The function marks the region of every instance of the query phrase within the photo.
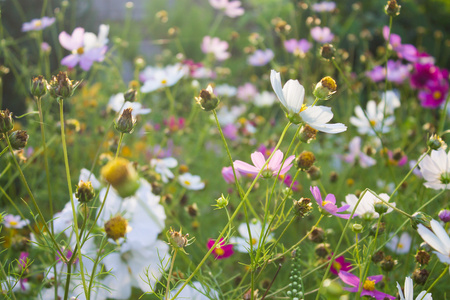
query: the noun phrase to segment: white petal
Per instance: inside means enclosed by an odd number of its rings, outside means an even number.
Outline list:
[[[281,81],[280,73],[273,70],[271,70],[270,79],[272,87],[279,100],[286,109],[287,107],[287,103],[285,98],[284,97]]]
[[[285,100],[286,98],[287,106],[288,110],[293,112],[295,113],[299,113],[304,101],[305,90],[303,86],[296,80],[288,80],[284,86],[283,89],[283,93]]]

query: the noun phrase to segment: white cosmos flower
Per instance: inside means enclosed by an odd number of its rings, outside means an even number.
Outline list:
[[[386,114],[393,114],[395,109],[399,107],[400,107],[401,104],[398,91],[389,90],[388,92],[387,90],[385,94],[384,91],[381,95],[381,103],[379,104],[380,110],[381,108],[384,112],[384,103],[386,103]]]
[[[222,106],[217,112],[217,117],[221,125],[224,126],[235,123],[238,117],[242,115],[246,110],[246,106],[245,105],[241,105],[237,106],[236,105],[229,108],[226,106]]]
[[[237,95],[237,88],[233,86],[231,86],[227,84],[223,84],[216,86],[214,89],[214,94],[219,96],[232,97]]]
[[[397,281],[397,286],[400,298],[400,300],[413,300],[414,294],[413,295],[414,290],[414,286],[413,281],[410,277],[405,277],[404,294],[401,287],[399,283]],[[432,294],[425,291],[422,291],[416,298],[416,300],[432,300]]]
[[[239,234],[243,237],[232,237],[229,242],[236,245],[235,250],[244,253],[248,253],[250,249],[250,242],[252,245],[254,250],[258,249],[258,244],[261,234],[263,234],[262,226],[260,222],[256,221],[257,222],[250,222],[247,228],[247,223],[243,223],[239,225],[238,230]],[[266,237],[266,243],[273,239],[273,232]],[[251,241],[249,234],[248,227],[250,228],[251,236]]]
[[[119,116],[123,111],[128,108],[132,108],[132,115],[134,116],[147,114],[151,112],[151,108],[142,108],[142,104],[138,102],[133,102],[125,101],[123,93],[119,93],[112,96],[111,96],[108,104],[108,108],[109,108],[116,112],[119,112]]]
[[[305,89],[297,80],[288,80],[282,88],[280,73],[273,70],[271,72],[270,78],[272,86],[279,100],[287,112],[289,119],[295,123],[304,122],[316,130],[334,134],[346,131],[347,127],[343,123],[327,124],[332,118],[333,114],[330,107],[320,106],[307,107],[304,103]]]
[[[263,93],[259,93],[254,96],[254,102],[255,106],[260,107],[268,106],[272,106],[275,102],[276,98],[274,94],[270,92],[266,91],[261,92]]]
[[[201,284],[201,283],[197,281],[192,283],[192,287],[191,285],[187,285],[180,293],[175,299],[180,300],[184,299],[187,300],[202,300],[219,299],[218,293],[214,290]],[[174,297],[178,292],[182,285],[180,284],[170,292],[170,298]]]
[[[175,84],[184,76],[188,73],[187,67],[183,66],[180,64],[176,64],[174,65],[170,65],[163,68],[157,67],[153,67],[147,66],[140,74],[140,78],[144,83],[141,89],[141,93],[146,93],[154,91],[160,88],[173,86]]]
[[[393,237],[392,238],[386,245],[390,250],[398,254],[408,254],[411,246],[412,239],[410,235],[406,232],[403,232],[399,239],[398,235]],[[392,236],[393,234],[389,235]]]
[[[450,264],[450,238],[445,230],[437,220],[431,220],[430,225],[431,225],[432,231],[427,228],[423,225],[419,224],[417,230],[419,234],[426,243],[437,251],[433,251],[438,257],[441,262],[446,264]]]
[[[205,183],[201,181],[201,177],[197,175],[193,175],[189,173],[185,173],[181,175],[178,177],[180,184],[187,189],[192,190],[200,190],[204,188],[205,187]]]
[[[371,191],[367,191],[364,195],[357,207],[355,213],[358,217],[371,219],[378,218],[379,214],[375,210],[374,205],[378,202],[383,202],[375,196]],[[343,205],[349,204],[351,206],[346,210],[352,212],[358,201],[358,196],[357,198],[354,194],[350,194],[345,197],[345,202],[342,202]],[[388,202],[390,198],[387,194],[382,193],[377,196]],[[389,207],[386,212],[387,213],[393,212],[393,208]],[[394,207],[397,205],[393,202],[389,203]]]
[[[423,177],[427,182],[424,183],[425,187],[437,190],[450,188],[450,152],[446,153],[442,148],[438,150],[432,150],[431,155],[427,155],[420,161],[419,165],[420,171]]]
[[[176,159],[172,157],[166,157],[168,158],[158,159],[151,159],[150,164],[155,170],[155,171],[161,175],[161,178],[164,183],[167,183],[169,179],[170,179],[174,178],[174,174],[170,171],[170,168],[172,168],[176,167],[178,163]]]
[[[385,118],[384,117],[384,102],[381,102],[378,106],[374,100],[370,100],[367,104],[367,108],[366,110],[367,118],[361,106],[356,106],[355,111],[356,117],[354,116],[350,117],[350,121],[353,125],[357,127],[360,134],[376,135],[372,127],[378,132],[380,132],[383,126],[382,133],[389,132],[390,128],[389,127],[395,121],[395,117],[391,115]]]

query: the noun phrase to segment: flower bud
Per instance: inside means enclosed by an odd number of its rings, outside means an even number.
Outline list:
[[[322,228],[318,227],[313,229],[308,237],[313,243],[322,243],[324,240],[324,231]]]
[[[443,141],[441,137],[436,134],[433,134],[428,141],[427,144],[432,150],[437,150],[441,148],[445,149],[447,148],[447,144]]]
[[[119,215],[110,219],[110,220],[105,223],[104,227],[107,237],[108,237],[116,241],[120,238],[121,238],[125,237],[125,235],[129,230],[129,228],[128,223],[126,219]]]
[[[385,222],[380,222],[380,226],[378,227],[378,223],[375,223],[375,224],[371,226],[370,231],[370,235],[375,236],[378,228],[378,236],[384,233],[386,226]]]
[[[60,71],[55,77],[54,75],[48,86],[48,90],[51,96],[56,99],[59,98],[68,98],[72,96],[76,88],[79,86],[80,82],[76,82],[74,83],[67,77],[67,73],[65,72]]]
[[[320,51],[320,55],[324,58],[328,60],[334,57],[336,51],[333,45],[331,44],[325,44],[321,47]]]
[[[338,176],[337,172],[333,171],[330,174],[330,175],[329,179],[331,183],[333,183],[337,182],[338,178]]]
[[[397,4],[397,1],[395,0],[389,0],[386,5],[385,8],[385,13],[390,16],[392,17],[396,16],[400,14],[400,10],[401,6]]]
[[[328,256],[330,252],[330,244],[326,243],[320,243],[322,244],[318,244],[315,248],[315,251],[316,255],[322,258],[324,258]]]
[[[293,203],[294,207],[294,211],[299,217],[303,217],[308,216],[312,209],[312,206],[311,199],[307,198],[302,198],[299,200],[294,200]]]
[[[384,259],[384,252],[380,250],[380,251],[377,252],[372,255],[372,261],[376,264],[380,262]]]
[[[134,89],[129,89],[128,91],[124,93],[124,97],[125,101],[134,102],[135,102],[137,94],[137,91]]]
[[[319,131],[306,124],[304,124],[300,130],[298,137],[301,141],[305,143],[309,143],[316,138],[317,132]]]
[[[47,93],[47,88],[48,84],[44,77],[42,75],[38,75],[40,76],[33,78],[30,90],[32,95],[38,98],[42,97],[43,96]]]
[[[133,132],[134,128],[136,125],[136,120],[132,115],[132,108],[128,108],[124,110],[123,111],[122,113],[115,124],[116,131],[117,130],[122,133],[127,133],[131,134]]]
[[[320,168],[319,168],[315,166],[311,166],[307,171],[307,175],[310,180],[317,180],[321,178],[321,173]]]
[[[356,224],[356,223],[352,225],[352,231],[355,233],[361,233],[363,230],[363,226],[360,224]]]
[[[430,216],[422,212],[417,212],[412,215],[411,222],[413,229],[417,230],[419,224],[421,224],[425,226],[426,227],[431,228],[430,222],[432,219]]]
[[[123,198],[128,197],[134,195],[140,184],[138,175],[136,171],[132,165],[126,158],[119,158],[112,160],[105,165],[101,170],[101,174],[104,179],[115,188],[119,195]]]
[[[429,272],[425,269],[415,269],[412,274],[412,278],[415,284],[423,285],[427,280],[429,275]]]
[[[381,201],[377,201],[374,205],[374,208],[375,212],[376,212],[381,215],[382,214],[386,213],[388,209],[388,207],[385,203]]]
[[[12,118],[12,112],[11,112],[7,109],[3,110],[0,110],[0,133],[6,133],[11,130],[12,130],[14,126],[14,122]]]
[[[313,153],[309,151],[303,151],[303,152],[299,154],[295,160],[296,167],[301,170],[307,170],[313,165],[315,161],[315,157]]]
[[[392,271],[392,270],[397,263],[398,263],[396,259],[395,261],[391,256],[387,256],[380,262],[380,266],[384,271],[388,272]]]
[[[20,150],[24,148],[27,144],[27,139],[28,141],[29,136],[26,131],[22,130],[18,130],[13,132],[9,135],[11,146],[14,150]]]
[[[80,180],[77,187],[75,194],[75,196],[81,204],[82,203],[87,203],[91,201],[94,197],[95,196],[95,192],[93,187],[91,181],[86,181]]]
[[[206,111],[210,111],[214,109],[218,106],[219,102],[219,99],[214,95],[212,86],[208,85],[207,89],[202,89],[198,97],[195,97],[195,99],[202,109]]]
[[[313,92],[313,94],[317,99],[322,100],[326,100],[330,98],[335,92],[336,94],[337,86],[337,85],[334,79],[328,76],[323,78],[317,83]]]
[[[415,261],[422,265],[427,265],[429,263],[431,255],[426,251],[422,250],[418,250],[415,256]]]
[[[450,210],[446,209],[442,209],[439,213],[438,216],[442,222],[446,223],[450,222]]]
[[[189,239],[188,241],[189,234],[182,235],[182,231],[180,228],[180,231],[174,231],[171,227],[167,234],[166,234],[170,245],[175,249],[182,249],[189,245]]]
[[[186,209],[186,210],[190,216],[194,218],[198,216],[198,207],[196,203],[187,206]]]
[[[227,197],[226,199],[222,193],[221,197],[220,197],[216,200],[216,204],[215,206],[219,209],[226,208],[229,202]]]

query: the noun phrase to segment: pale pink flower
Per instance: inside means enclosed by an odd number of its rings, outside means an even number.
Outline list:
[[[269,178],[273,176],[277,176],[278,172],[281,175],[285,174],[292,166],[292,162],[296,156],[293,155],[289,156],[285,161],[281,169],[281,165],[283,160],[283,153],[278,149],[268,163],[264,168],[265,168],[261,174],[264,178]],[[264,156],[261,152],[257,151],[251,154],[251,159],[254,165],[251,165],[245,162],[238,160],[234,161],[234,167],[240,172],[246,174],[257,175],[261,170],[266,163],[266,160]]]
[[[231,18],[235,18],[244,14],[244,8],[241,7],[241,2],[239,1],[219,0],[209,0],[210,3],[212,7],[219,10],[223,10],[225,14],[226,15]]]

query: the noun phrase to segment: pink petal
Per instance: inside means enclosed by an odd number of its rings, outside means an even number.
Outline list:
[[[80,56],[72,54],[65,57],[61,60],[61,64],[66,66],[70,68],[73,68],[78,64]]]
[[[338,275],[341,280],[345,283],[349,285],[354,287],[358,287],[360,282],[360,278],[350,273],[344,271],[340,271]]]
[[[272,157],[268,164],[268,168],[273,171],[277,171],[277,173],[279,169],[283,158],[283,153],[279,150],[277,150]]]
[[[251,159],[255,167],[259,169],[259,170],[262,169],[266,161],[263,154],[261,152],[257,152],[257,151],[251,154]]]
[[[236,160],[234,163],[234,167],[239,171],[245,174],[258,174],[260,169],[258,169],[255,167],[249,164],[239,160]]]

